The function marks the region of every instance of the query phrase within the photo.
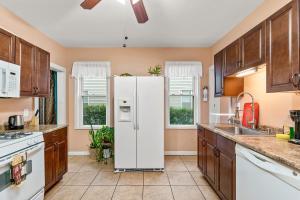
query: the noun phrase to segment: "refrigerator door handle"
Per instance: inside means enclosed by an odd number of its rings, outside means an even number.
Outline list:
[[[133,98],[133,112],[132,110],[133,116],[133,121],[132,119],[133,125],[133,129],[136,130],[136,88],[134,89]]]
[[[139,98],[137,93],[136,100],[136,129],[139,130],[139,114],[138,116],[139,108]]]

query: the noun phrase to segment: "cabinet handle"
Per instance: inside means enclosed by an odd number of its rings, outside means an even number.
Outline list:
[[[300,88],[300,74],[296,73],[297,74],[292,75],[290,79],[290,81],[293,85],[294,87],[299,88]]]
[[[206,141],[204,140],[202,140],[202,147],[205,147],[206,145]]]
[[[220,156],[220,152],[219,151],[215,146],[214,150],[214,154],[217,158],[218,157]]]

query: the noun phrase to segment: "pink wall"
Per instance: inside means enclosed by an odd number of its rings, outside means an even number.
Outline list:
[[[112,75],[118,75],[127,72],[136,75],[147,75],[147,71],[148,67],[158,64],[164,65],[165,61],[201,61],[203,65],[203,72],[202,86],[208,84],[208,68],[211,64],[211,48],[125,48],[107,48],[85,49],[79,48],[77,49],[68,49],[68,72],[70,73],[71,68],[74,61],[92,61],[96,60],[111,61],[112,66]],[[165,151],[196,151],[196,130],[185,130],[165,129]],[[74,124],[74,100],[70,97],[69,106],[70,144],[70,151],[87,150],[89,145],[88,132],[85,130],[73,130]],[[203,122],[208,122],[208,104],[201,101],[201,117]],[[69,78],[69,92],[68,96],[72,97],[74,93],[73,88],[73,79]]]
[[[263,71],[253,75],[245,78],[244,91],[247,91],[254,95],[255,99],[260,105],[260,124],[272,126],[277,127],[282,127],[283,123],[289,119],[288,114],[290,109],[300,109],[300,96],[294,93],[274,93],[270,94],[266,93],[266,73],[267,72]],[[255,26],[264,20],[272,14],[292,0],[265,0],[261,5],[238,25],[217,42],[213,45],[212,49],[213,55],[241,36]],[[241,102],[249,101],[249,97],[245,97]]]
[[[64,66],[66,65],[66,49],[53,40],[49,38],[39,31],[31,26],[21,19],[9,11],[5,7],[0,6],[0,28],[4,29],[26,40],[31,43],[44,49],[51,53],[51,62]],[[28,97],[29,98],[11,99],[0,99],[0,125],[6,122],[9,115],[16,114],[22,114],[24,109],[28,109],[30,112],[28,118],[25,118],[25,120],[30,120],[32,115],[33,106],[33,102],[32,98]]]

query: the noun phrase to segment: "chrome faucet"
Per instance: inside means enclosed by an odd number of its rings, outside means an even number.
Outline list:
[[[246,94],[250,96],[252,101],[251,100],[252,107],[251,105],[252,119],[251,121],[247,121],[247,123],[251,125],[251,129],[255,129],[255,115],[254,100],[254,96],[248,92],[242,92],[237,96],[237,100],[236,104],[237,106],[239,101],[241,97],[241,96]],[[238,122],[239,118],[239,108],[240,107],[236,106],[235,113],[235,118],[234,116],[235,120],[237,120]]]

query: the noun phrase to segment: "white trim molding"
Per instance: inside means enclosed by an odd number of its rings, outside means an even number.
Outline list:
[[[68,154],[70,156],[85,156],[90,155],[89,151],[69,151]]]
[[[197,155],[197,151],[165,151],[165,155],[179,155],[186,156],[191,155],[192,156]]]
[[[179,155],[186,156],[190,155],[192,156],[197,155],[197,151],[165,151],[164,154],[168,156],[169,154],[169,156],[174,155]],[[90,154],[89,151],[69,151],[68,154],[70,156],[86,156]]]

